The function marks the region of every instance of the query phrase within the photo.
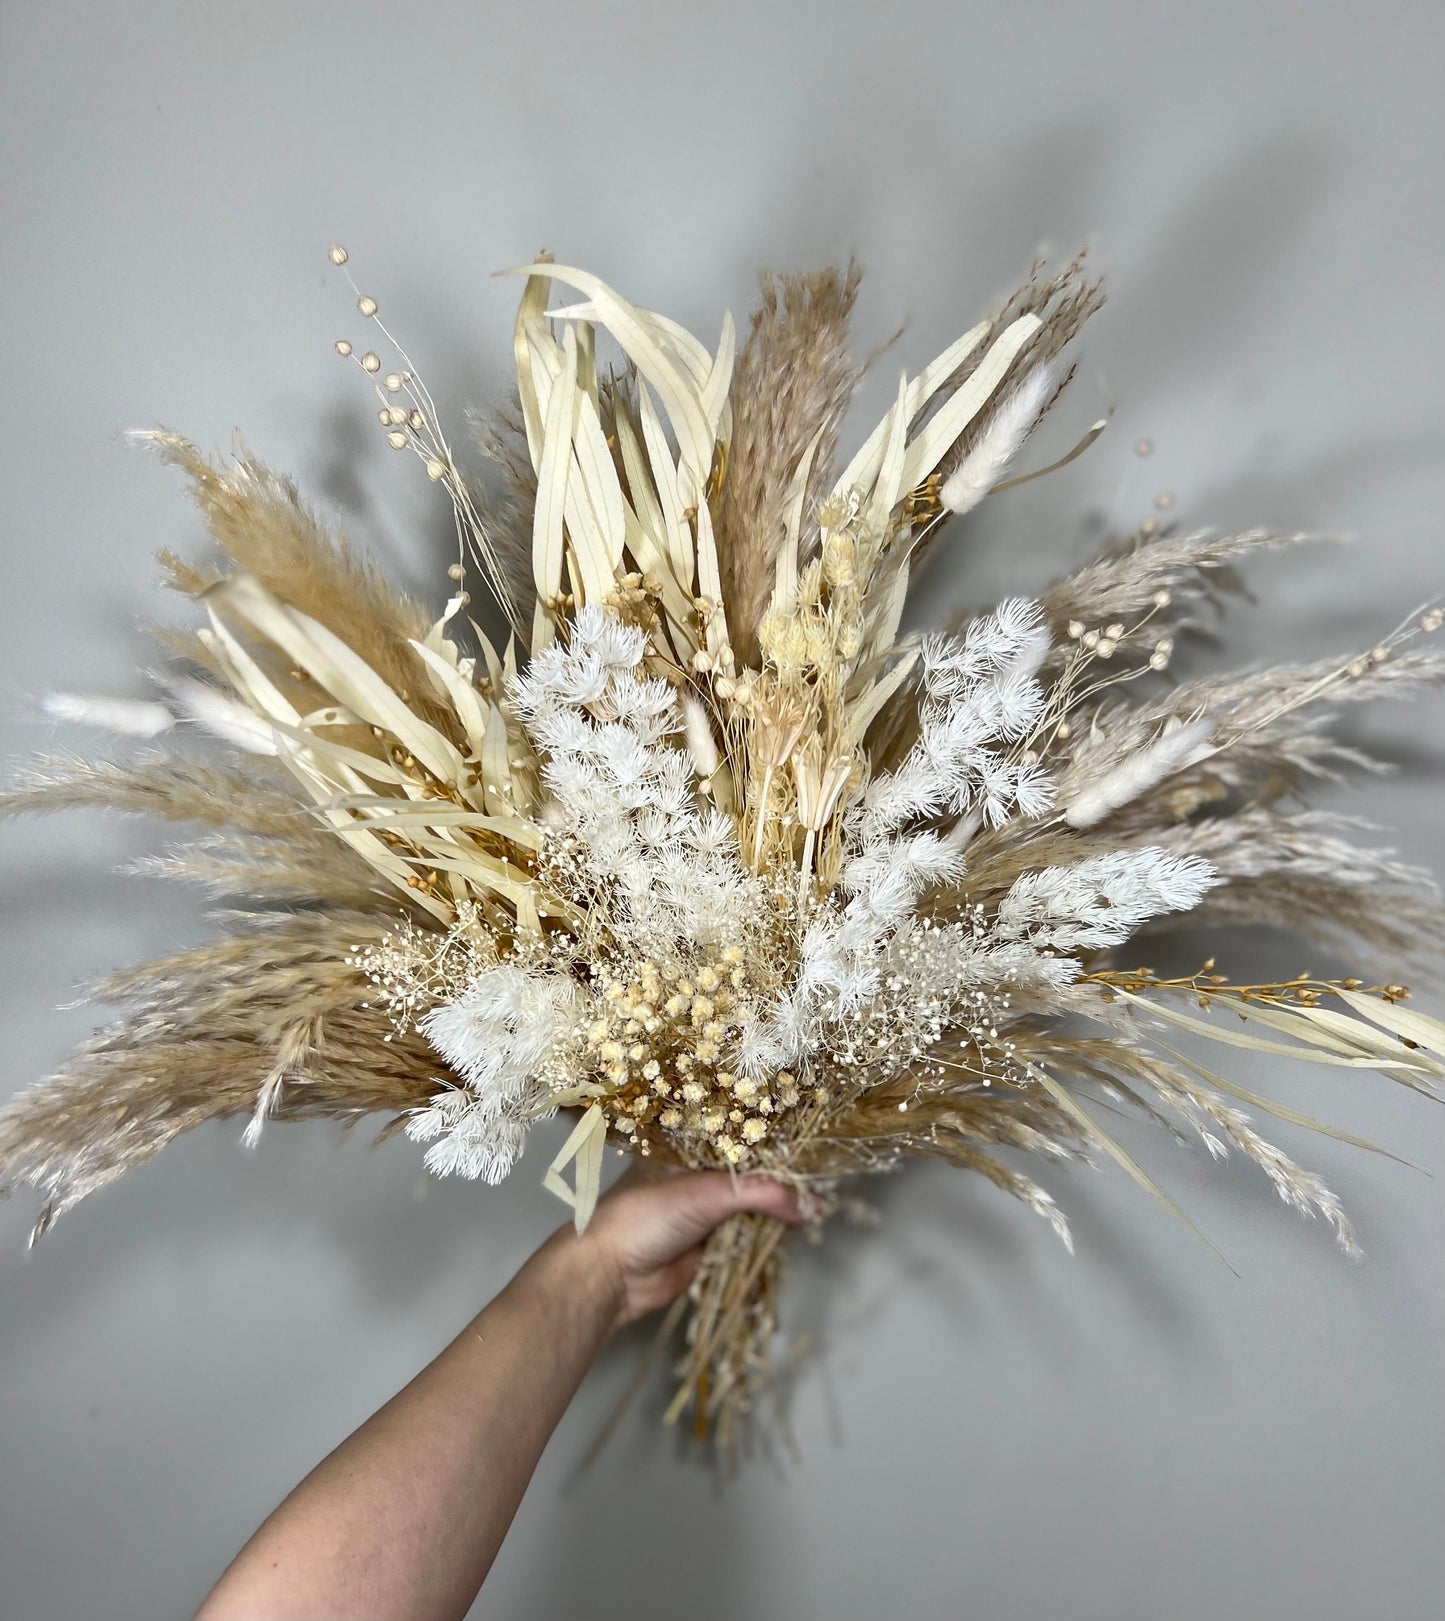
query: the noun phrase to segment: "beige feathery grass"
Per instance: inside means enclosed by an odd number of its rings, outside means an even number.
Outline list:
[[[763,277],[760,303],[735,366],[732,395],[732,435],[715,519],[729,623],[740,656],[751,659],[756,649],[756,629],[772,590],[777,556],[784,543],[789,497],[797,469],[811,450],[810,471],[803,495],[803,512],[812,515],[828,488],[842,420],[860,377],[848,348],[848,326],[862,276],[857,265],[845,270]]]
[[[22,1092],[0,1115],[0,1158],[8,1187],[33,1186],[46,1199],[36,1235],[77,1202],[150,1158],[175,1137],[208,1119],[254,1114],[269,1075],[278,1075],[266,1114],[279,1119],[395,1113],[425,1100],[435,1089],[436,1058],[420,1036],[396,1036],[384,1014],[365,1007],[364,980],[349,959],[354,948],[388,926],[374,914],[345,912],[245,920],[241,933],[112,975],[93,991],[96,1002],[133,1001],[129,1014],[82,1046],[55,1076]]]
[[[280,838],[305,830],[306,808],[294,795],[239,768],[157,754],[128,763],[95,761],[62,757],[40,758],[29,763],[0,795],[0,818],[80,808],[97,808],[236,829],[252,834]]]
[[[446,723],[447,711],[434,702],[410,641],[424,636],[432,620],[424,609],[390,587],[378,571],[336,538],[302,502],[295,487],[243,450],[230,467],[217,467],[183,436],[158,430],[142,437],[165,461],[182,469],[192,481],[193,495],[212,536],[235,567],[256,577],[273,595],[343,638],[380,678],[396,688],[431,724]],[[161,555],[175,588],[200,597],[223,577],[219,569],[191,567],[165,553]]]

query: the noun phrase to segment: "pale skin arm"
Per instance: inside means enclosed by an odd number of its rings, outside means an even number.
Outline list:
[[[775,1182],[716,1173],[691,1173],[620,1185],[601,1201],[586,1233],[578,1238],[569,1226],[552,1235],[505,1288],[435,1360],[313,1470],[266,1520],[226,1570],[198,1612],[197,1621],[380,1617],[434,1621],[465,1616],[487,1574],[548,1439],[600,1347],[619,1328],[669,1302],[687,1286],[697,1265],[702,1241],[722,1220],[741,1211],[762,1212],[796,1225],[802,1218],[793,1191]]]

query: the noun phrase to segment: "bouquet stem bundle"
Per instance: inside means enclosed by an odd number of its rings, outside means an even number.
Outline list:
[[[686,1347],[679,1364],[677,1386],[666,1416],[670,1423],[691,1408],[696,1438],[713,1438],[724,1453],[733,1449],[750,1413],[758,1385],[769,1376],[778,1323],[777,1301],[785,1273],[784,1225],[772,1218],[740,1215],[723,1224],[707,1242],[692,1292],[693,1310],[687,1325]]]

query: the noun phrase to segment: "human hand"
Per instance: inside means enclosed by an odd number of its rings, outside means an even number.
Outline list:
[[[573,1258],[607,1283],[615,1307],[611,1331],[669,1303],[688,1286],[697,1268],[705,1239],[720,1223],[737,1214],[754,1211],[796,1227],[806,1219],[795,1189],[762,1176],[735,1176],[725,1172],[667,1172],[650,1176],[634,1165],[599,1203],[584,1235],[570,1238]],[[565,1229],[554,1242],[569,1244],[569,1233]]]

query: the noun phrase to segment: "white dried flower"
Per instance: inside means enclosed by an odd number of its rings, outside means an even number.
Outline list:
[[[1002,940],[1020,940],[1066,952],[1120,945],[1155,915],[1192,909],[1219,879],[1214,867],[1196,856],[1179,857],[1155,846],[1096,855],[1072,866],[1048,867],[1024,875],[1015,882],[998,906],[994,933]]]
[[[1054,368],[1046,364],[1036,368],[1019,384],[992,416],[981,437],[941,487],[940,499],[944,507],[955,514],[965,514],[979,504],[1005,473],[1042,412],[1055,386]]]
[[[1065,808],[1064,817],[1070,826],[1081,829],[1092,827],[1178,771],[1204,758],[1210,751],[1208,743],[1212,728],[1209,720],[1201,718],[1168,728],[1151,744],[1133,754],[1078,793]]]
[[[465,1084],[465,1094],[450,1090],[411,1116],[405,1129],[415,1140],[431,1142],[427,1165],[494,1183],[506,1177],[521,1149],[528,1124],[547,1109],[547,1089],[539,1074],[544,1060],[567,1028],[575,994],[569,982],[502,964],[482,970],[458,999],[440,1005],[421,1020],[422,1031]]]

